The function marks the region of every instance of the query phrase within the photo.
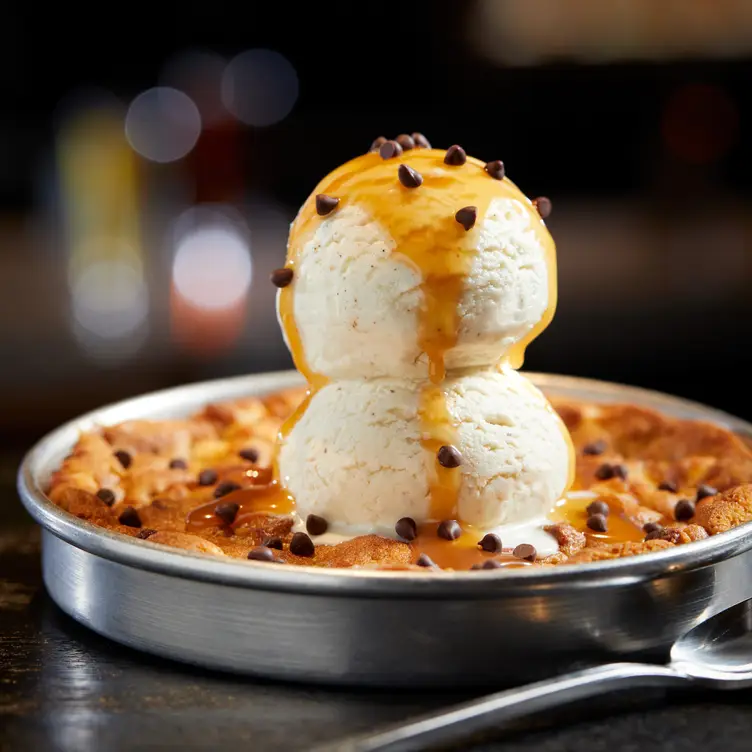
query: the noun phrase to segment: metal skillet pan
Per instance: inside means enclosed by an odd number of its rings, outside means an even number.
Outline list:
[[[208,402],[266,393],[301,383],[296,372],[282,372],[206,382],[146,395],[94,411],[55,430],[30,450],[19,471],[18,487],[26,508],[43,529],[43,573],[46,586],[56,603],[75,619],[103,635],[140,650],[207,667],[291,680],[370,685],[501,685],[545,676],[576,664],[661,651],[697,621],[752,595],[752,525],[666,551],[632,558],[549,569],[421,573],[278,567],[251,561],[227,560],[187,553],[105,531],[67,514],[45,498],[43,490],[52,471],[70,450],[81,431],[134,418],[163,418],[189,414]],[[605,402],[630,402],[680,417],[714,421],[752,438],[752,425],[708,407],[642,389],[577,378],[528,374],[550,396]]]

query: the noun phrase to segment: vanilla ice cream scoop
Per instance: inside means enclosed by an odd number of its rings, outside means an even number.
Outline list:
[[[413,150],[402,161],[422,170],[423,184],[410,193],[396,179],[396,164],[373,153],[347,164],[325,179],[315,191],[341,194],[340,204],[329,214],[310,222],[313,197],[304,205],[291,233],[289,255],[297,279],[286,307],[280,308],[281,317],[292,316],[299,341],[290,343],[299,369],[334,379],[387,377],[402,378],[427,378],[432,340],[451,339],[432,343],[442,350],[446,369],[489,365],[504,357],[529,334],[542,330],[553,315],[556,295],[556,266],[552,239],[532,203],[510,181],[495,180],[483,171],[482,163],[449,166],[432,150]],[[421,319],[433,304],[432,294],[453,299],[451,305],[426,328]],[[473,223],[467,230],[455,215],[469,206]],[[393,185],[378,186],[383,174],[391,176]],[[431,287],[442,276],[445,284]],[[361,160],[362,172],[353,168]]]
[[[295,497],[299,515],[316,514],[328,520],[332,531],[375,532],[393,535],[395,522],[405,515],[419,521],[431,519],[431,487],[436,460],[423,448],[419,389],[404,380],[380,379],[332,382],[318,390],[288,436],[279,456],[280,477]],[[567,432],[543,395],[517,372],[488,370],[447,379],[442,386],[448,411],[457,427],[455,445],[464,460],[456,470],[460,478],[457,500],[457,517],[467,524],[485,530],[547,515],[567,487],[570,461]]]

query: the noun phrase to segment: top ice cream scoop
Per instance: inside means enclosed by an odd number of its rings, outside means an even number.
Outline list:
[[[490,170],[479,160],[436,149],[413,149],[387,159],[373,151],[344,164],[322,180],[301,209],[291,229],[287,266],[295,274],[295,286],[279,295],[279,315],[297,367],[306,375],[318,374],[329,379],[389,377],[419,379],[428,377],[431,360],[440,371],[491,365],[506,357],[518,368],[525,342],[538,335],[552,319],[556,302],[556,262],[553,241],[533,203],[509,179],[497,179],[503,167]]]

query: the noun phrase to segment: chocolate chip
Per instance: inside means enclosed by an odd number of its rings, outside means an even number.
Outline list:
[[[121,512],[118,518],[119,523],[128,527],[141,528],[142,524],[140,517],[136,509],[131,506],[126,506]]]
[[[379,147],[379,154],[384,161],[402,155],[402,148],[400,144],[392,140],[387,140]]]
[[[599,455],[605,452],[607,448],[607,443],[603,440],[598,440],[588,444],[584,446],[582,451],[583,455],[590,456],[594,456]]]
[[[301,532],[296,532],[293,536],[289,546],[290,552],[298,556],[305,557],[311,557],[314,555],[315,547],[312,541],[308,535]]]
[[[501,553],[502,549],[502,543],[501,539],[498,535],[491,533],[487,533],[478,543],[478,544],[482,550],[492,553]]]
[[[539,213],[540,217],[544,219],[548,217],[551,213],[552,209],[552,203],[550,199],[544,196],[542,196],[533,200],[533,205]]]
[[[404,164],[401,164],[398,169],[398,177],[401,184],[407,188],[413,189],[419,187],[423,182],[423,178],[421,174],[412,168]]]
[[[642,528],[646,531],[645,541],[660,539],[664,538],[665,532],[665,528],[662,526],[655,523],[649,523],[656,526],[650,528],[650,530],[646,530],[647,525]]]
[[[693,518],[695,514],[695,506],[693,502],[687,499],[680,499],[676,504],[674,508],[674,516],[677,521],[687,521]]]
[[[118,450],[114,452],[114,456],[116,457],[123,468],[125,469],[129,468],[132,462],[132,456],[127,451],[123,450]]]
[[[466,164],[467,156],[463,148],[458,145],[452,145],[447,151],[444,158],[444,163],[451,166],[460,166]]]
[[[169,463],[169,469],[179,469],[184,470],[188,467],[187,463],[184,459],[178,458],[173,458]]]
[[[292,282],[294,274],[293,270],[289,268],[284,267],[274,270],[271,274],[271,280],[272,284],[279,288],[285,288]]]
[[[434,567],[436,566],[432,559],[422,552],[417,559],[416,564],[421,567]]]
[[[588,505],[586,509],[588,515],[594,515],[599,514],[604,516],[608,516],[610,509],[607,503],[600,500],[597,500]]]
[[[238,454],[241,458],[255,464],[258,461],[259,457],[258,451],[255,448],[250,447],[244,448],[239,451]]]
[[[486,172],[493,178],[497,180],[501,180],[504,178],[505,172],[504,166],[503,162],[499,160],[495,160],[486,164],[485,167]]]
[[[240,490],[241,486],[236,483],[229,481],[224,481],[218,485],[215,489],[213,494],[215,498],[219,498],[227,495],[235,491]]]
[[[283,545],[282,538],[278,536],[272,536],[267,538],[263,542],[263,546],[270,549],[281,550],[283,549]]]
[[[659,490],[667,491],[672,493],[676,493],[678,489],[678,484],[673,481],[662,481],[658,486]]]
[[[212,485],[218,481],[218,475],[216,471],[212,469],[205,469],[200,472],[198,476],[198,481],[199,485],[204,486],[208,486]]]
[[[417,536],[417,526],[415,520],[409,517],[404,517],[399,519],[395,526],[395,531],[399,537],[405,540],[410,541],[414,540]]]
[[[626,480],[628,475],[628,471],[626,466],[622,464],[617,464],[612,466],[613,468],[614,476],[622,480]]]
[[[467,232],[475,225],[477,218],[477,207],[473,206],[467,206],[458,210],[455,215],[455,219]]]
[[[628,473],[627,469],[624,465],[620,464],[613,465],[608,463],[603,463],[595,472],[595,477],[600,480],[608,480],[617,477],[623,480],[626,480]]]
[[[471,570],[484,570],[497,569],[503,566],[499,561],[492,559],[488,559],[481,563],[476,563],[471,566]]]
[[[593,514],[588,517],[586,524],[589,529],[598,532],[607,532],[607,519],[605,515],[601,514]]]
[[[378,151],[380,148],[387,140],[384,136],[378,136],[372,143],[370,147],[369,152]]]
[[[221,503],[216,506],[214,512],[217,517],[225,524],[230,525],[235,521],[239,508],[239,504],[232,502],[224,502],[226,503]]]
[[[451,541],[460,537],[462,530],[460,526],[456,520],[445,520],[440,522],[437,529],[437,534],[440,538]]]
[[[440,465],[446,468],[452,469],[462,465],[462,456],[458,449],[452,445],[445,445],[440,447],[437,453],[437,459]]]
[[[147,528],[143,528],[136,537],[140,539],[146,539],[155,534],[158,530]]]
[[[100,488],[95,494],[98,499],[108,506],[112,506],[116,499],[115,495],[113,491],[107,488]]]
[[[274,561],[275,557],[271,549],[263,546],[260,546],[253,549],[248,553],[247,557],[249,560],[264,561],[269,562]]]
[[[608,463],[604,463],[596,469],[595,474],[595,478],[599,480],[608,480],[614,477],[614,473],[612,465]]]
[[[320,516],[313,514],[308,514],[306,521],[306,526],[307,532],[311,535],[322,535],[328,530],[328,523],[326,519]]]
[[[707,497],[716,495],[718,493],[717,489],[711,486],[704,484],[698,486],[696,493],[696,501],[699,501]]]
[[[431,145],[427,138],[423,134],[419,132],[414,132],[411,134],[414,142],[415,148],[425,148],[430,149]]]
[[[415,146],[415,142],[413,138],[408,134],[399,134],[395,140],[399,143],[403,150],[412,150]]]
[[[515,547],[513,551],[513,555],[518,558],[532,562],[534,562],[537,556],[537,552],[534,546],[530,544],[526,544],[522,543]]]
[[[656,522],[648,522],[643,525],[642,529],[645,533],[649,535],[657,531],[661,531],[663,529],[662,525]]]
[[[328,196],[324,194],[318,194],[315,198],[316,211],[319,216],[325,216],[329,214],[338,206],[340,199],[335,197]]]

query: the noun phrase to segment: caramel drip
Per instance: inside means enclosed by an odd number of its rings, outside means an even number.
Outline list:
[[[556,307],[556,260],[553,240],[532,204],[510,180],[494,180],[485,170],[483,162],[469,157],[463,166],[444,165],[444,150],[417,149],[407,151],[397,158],[384,160],[376,153],[368,153],[347,162],[321,181],[301,209],[292,226],[288,247],[287,267],[295,270],[302,250],[322,220],[316,212],[315,195],[324,194],[340,199],[337,211],[350,204],[362,207],[393,238],[398,256],[419,273],[423,304],[419,316],[418,343],[427,360],[429,383],[422,389],[419,409],[423,443],[432,470],[429,482],[431,519],[438,520],[455,517],[461,473],[439,466],[435,453],[442,444],[454,443],[455,429],[441,386],[446,374],[445,355],[457,344],[459,329],[459,304],[474,257],[478,230],[466,231],[455,219],[456,211],[466,206],[477,206],[479,219],[484,217],[492,200],[496,198],[514,199],[530,213],[532,226],[545,249],[548,269],[548,305],[542,320],[510,354],[509,360],[515,368],[522,364],[525,348],[551,321]],[[295,365],[310,383],[309,398],[326,383],[326,378],[313,372],[306,360],[302,340],[294,319],[294,282],[279,293],[279,314]],[[422,174],[423,184],[416,188],[405,188],[397,177],[399,164],[405,164]],[[282,441],[305,410],[302,405],[280,431]]]
[[[512,554],[512,549],[505,549],[499,554],[494,554],[481,550],[478,545],[478,541],[484,536],[471,528],[465,528],[459,538],[453,541],[446,540],[437,536],[437,525],[433,523],[426,523],[418,526],[418,537],[410,544],[412,552],[412,563],[416,563],[421,554],[425,554],[437,565],[443,569],[450,569],[458,571],[468,570],[475,564],[481,564],[490,559],[494,559],[507,567],[513,568],[530,566],[529,562],[519,559]]]
[[[273,481],[269,484],[240,489],[201,505],[190,511],[186,520],[185,532],[191,532],[224,525],[216,515],[215,510],[218,504],[231,503],[237,503],[239,508],[232,527],[237,527],[247,521],[250,516],[260,514],[266,515],[271,514],[280,515],[291,514],[295,508],[294,499],[277,481]]]
[[[431,474],[429,478],[430,502],[430,520],[437,521],[457,518],[457,501],[460,488],[461,474],[457,468],[452,469],[441,466],[436,459],[440,446],[454,444],[456,428],[447,406],[444,392],[441,385],[430,383],[422,388],[420,393],[419,414],[422,432],[421,444],[426,452],[430,462]]]
[[[613,501],[609,499],[610,512],[607,518],[607,531],[603,533],[590,530],[587,526],[588,513],[585,508],[596,499],[569,495],[559,501],[549,517],[553,522],[567,522],[580,531],[585,533],[589,542],[596,541],[603,543],[641,542],[645,539],[645,534],[641,527],[633,523]]]

